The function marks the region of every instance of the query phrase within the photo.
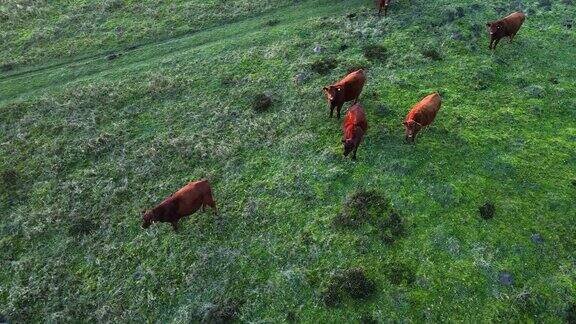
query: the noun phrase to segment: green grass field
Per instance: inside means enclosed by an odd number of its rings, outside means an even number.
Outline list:
[[[576,4],[569,0],[482,1],[478,0],[395,0],[387,17],[377,18],[372,0],[235,0],[143,1],[123,0],[79,0],[47,1],[11,0],[0,3],[0,198],[0,317],[12,323],[49,322],[297,322],[320,323],[353,322],[576,322],[576,26]],[[320,89],[360,66],[368,69],[368,80],[361,98],[371,126],[354,162],[342,156],[340,121],[328,118],[328,106]],[[140,229],[141,213],[193,179],[209,178],[221,213],[199,212],[183,220],[176,234],[169,224],[156,224],[147,230]],[[404,144],[403,118],[412,105],[433,90],[442,93],[444,103],[433,125],[422,133],[415,146]],[[495,52],[489,52],[485,23],[519,9],[527,13],[527,20],[512,45],[503,39]],[[274,101],[266,112],[254,108],[254,99],[262,93]],[[481,219],[479,208],[487,202],[496,206],[493,219]],[[105,58],[111,53],[122,54],[112,61]]]

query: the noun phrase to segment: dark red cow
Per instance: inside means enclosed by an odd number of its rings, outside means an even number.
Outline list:
[[[490,40],[489,49],[495,49],[500,40],[505,37],[509,37],[510,41],[511,42],[521,27],[525,19],[526,15],[521,12],[515,12],[498,21],[490,22],[486,24],[489,30]]]
[[[178,228],[178,221],[184,217],[192,214],[202,207],[203,212],[206,206],[212,207],[217,215],[217,209],[208,180],[204,179],[191,182],[163,201],[158,206],[151,210],[143,212],[143,221],[142,228],[148,228],[152,223],[159,222],[170,222],[175,232]]]
[[[337,111],[337,118],[340,118],[341,109],[344,103],[354,100],[354,103],[356,103],[361,93],[366,80],[365,72],[362,68],[349,74],[338,82],[323,88],[323,90],[326,96],[330,106],[330,117],[332,117],[335,107]]]
[[[368,124],[364,110],[360,104],[356,103],[347,111],[342,127],[343,131],[343,137],[342,142],[344,145],[344,156],[348,156],[349,153],[353,151],[352,159],[356,161],[356,152],[364,136],[368,129]]]
[[[438,111],[440,110],[441,104],[441,98],[438,93],[434,93],[425,97],[410,110],[403,124],[405,128],[405,137],[406,141],[414,143],[416,135],[422,128],[431,124],[434,120]]]
[[[378,15],[381,15],[382,10],[384,9],[384,15],[387,16],[387,13],[391,0],[378,0],[379,10]]]

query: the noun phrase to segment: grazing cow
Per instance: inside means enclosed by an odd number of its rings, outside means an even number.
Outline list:
[[[380,17],[382,10],[383,8],[384,10],[384,15],[387,16],[387,13],[391,0],[379,0],[379,10],[378,14]]]
[[[170,222],[175,232],[178,228],[178,221],[184,217],[192,214],[202,207],[203,212],[206,206],[212,207],[217,215],[217,208],[214,200],[209,182],[205,179],[191,182],[163,201],[156,207],[151,210],[143,212],[143,221],[142,228],[148,228],[152,223],[159,222]]]
[[[486,25],[489,29],[490,39],[489,49],[495,49],[500,40],[505,37],[509,37],[511,43],[523,23],[525,19],[526,15],[521,12],[515,12],[502,19],[497,21],[487,23]]]
[[[366,117],[364,110],[360,104],[354,104],[347,112],[342,126],[343,132],[343,137],[342,142],[344,145],[344,156],[348,156],[349,153],[353,151],[352,159],[356,161],[356,152],[368,128]]]
[[[337,118],[340,118],[341,109],[344,103],[354,100],[354,104],[356,103],[361,93],[366,80],[365,72],[362,68],[349,74],[338,82],[323,88],[323,90],[326,96],[330,106],[330,117],[332,117],[335,107],[337,111]]]
[[[441,104],[441,96],[436,92],[425,97],[410,110],[403,124],[405,128],[405,138],[407,142],[414,142],[417,134],[422,128],[431,124],[434,120],[438,111],[440,110]]]

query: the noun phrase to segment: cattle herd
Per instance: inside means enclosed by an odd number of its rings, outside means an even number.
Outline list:
[[[343,79],[331,85],[324,87],[323,91],[328,101],[331,118],[336,108],[336,116],[339,120],[343,105],[347,102],[354,101],[346,113],[342,126],[343,136],[344,156],[348,156],[352,151],[352,159],[356,160],[356,152],[368,128],[365,111],[358,101],[367,78],[364,70],[360,69],[346,75]],[[148,211],[143,211],[143,228],[147,228],[154,222],[170,222],[175,232],[178,228],[178,221],[182,218],[192,214],[202,207],[203,212],[206,206],[212,207],[217,215],[217,207],[212,195],[210,184],[206,179],[191,182],[164,200],[154,208]],[[419,131],[433,122],[441,106],[441,98],[439,93],[435,92],[425,97],[411,108],[403,123],[405,130],[405,140],[410,143],[414,143],[416,135]],[[521,12],[515,12],[499,20],[487,23],[490,38],[489,49],[494,50],[501,39],[507,36],[512,41],[522,25],[526,16]],[[378,16],[383,11],[386,16],[391,0],[378,0]]]

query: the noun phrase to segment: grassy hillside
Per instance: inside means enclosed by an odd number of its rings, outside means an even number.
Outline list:
[[[29,19],[12,9],[17,3],[2,4],[0,19],[9,46],[2,48],[2,61],[18,63],[0,73],[0,316],[12,322],[56,321],[190,322],[238,319],[243,322],[477,321],[552,322],[576,320],[576,38],[569,22],[576,14],[572,1],[395,1],[388,17],[377,18],[371,0],[237,1],[155,1],[105,1],[21,2],[33,6]],[[320,89],[358,66],[368,68],[368,81],[361,98],[371,126],[354,162],[342,157],[340,121],[330,118]],[[210,179],[221,213],[217,218],[209,211],[184,219],[177,234],[165,223],[141,230],[141,210],[150,208],[189,181],[204,177]],[[401,121],[410,107],[429,92],[440,91],[444,103],[434,125],[422,133],[415,146],[404,144]],[[512,45],[502,41],[496,52],[490,53],[484,24],[518,8],[528,13],[527,21]],[[273,104],[266,112],[256,109],[255,100],[261,93],[272,97]],[[493,219],[480,218],[479,208],[487,202],[496,206]],[[37,40],[23,36],[42,29],[61,31]],[[124,39],[109,36],[120,24],[125,29]],[[85,16],[88,26],[85,31],[72,22]],[[104,55],[113,51],[123,55],[108,61]],[[138,39],[143,46],[121,51]]]

